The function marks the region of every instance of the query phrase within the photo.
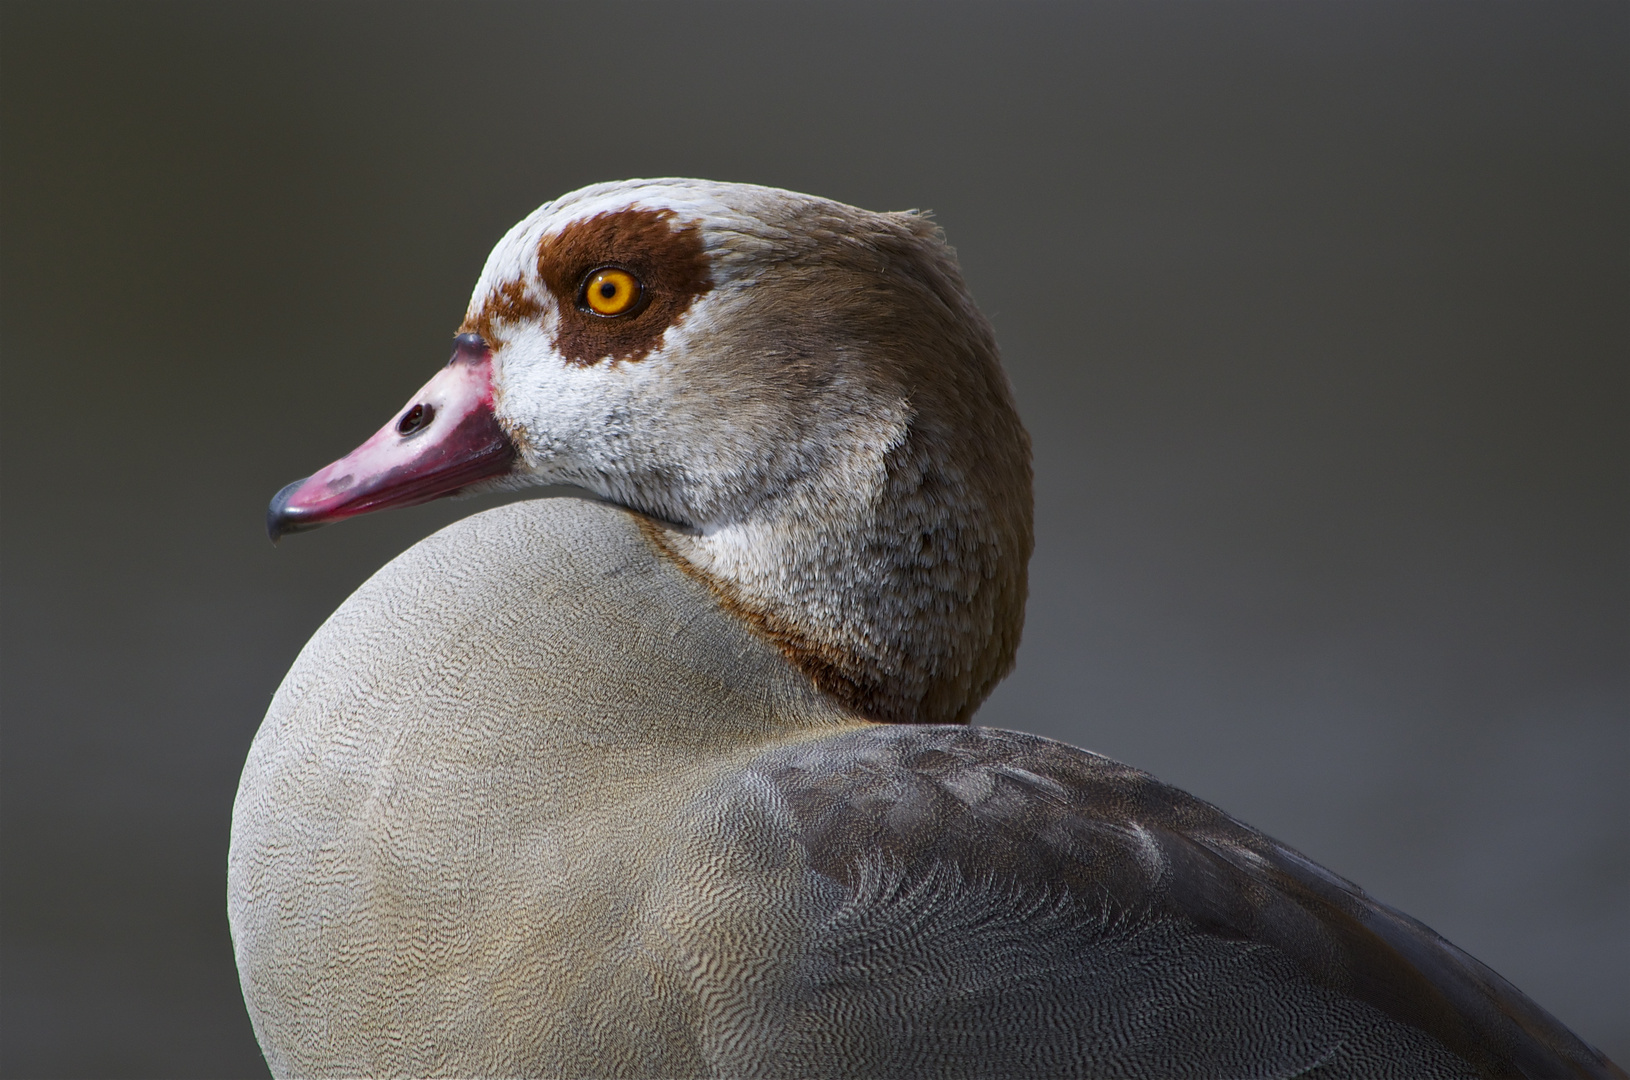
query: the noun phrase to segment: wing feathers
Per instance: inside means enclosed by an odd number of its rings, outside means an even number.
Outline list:
[[[1482,1075],[1621,1077],[1625,1075],[1509,983],[1423,925],[1367,896],[1362,890],[1211,806],[1124,765],[1050,740],[992,729],[949,727],[877,727],[770,752],[751,766],[779,790],[814,869],[857,897],[880,863],[899,867],[907,883],[937,882],[929,893],[908,893],[919,908],[925,895],[946,895],[944,874],[1016,895],[1064,895],[1107,926],[1138,922],[1170,927],[1187,944],[1170,953],[1137,983],[1158,1000],[1162,981],[1179,997],[1207,973],[1190,969],[1215,950],[1197,943],[1203,938],[1277,952],[1294,963],[1277,1008],[1329,1008],[1332,1000],[1296,983],[1305,979],[1431,1037]],[[1347,1067],[1363,1075],[1363,1060],[1350,1060]]]

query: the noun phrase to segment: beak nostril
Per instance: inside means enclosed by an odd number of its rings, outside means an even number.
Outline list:
[[[414,434],[428,426],[435,417],[435,408],[428,404],[415,404],[401,419],[397,426],[398,433],[404,437]]]

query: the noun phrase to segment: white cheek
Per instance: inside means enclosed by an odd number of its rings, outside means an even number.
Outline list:
[[[646,407],[640,403],[651,391],[657,364],[600,362],[586,366],[565,361],[553,343],[555,316],[538,322],[502,328],[505,345],[495,359],[495,381],[499,389],[498,413],[525,434],[524,460],[541,482],[575,483],[615,498],[620,492],[605,489],[619,475],[626,476],[644,466],[639,427]]]

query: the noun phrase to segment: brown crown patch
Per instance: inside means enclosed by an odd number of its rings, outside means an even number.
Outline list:
[[[710,268],[698,222],[673,224],[673,210],[630,209],[603,213],[568,225],[558,233],[544,237],[538,248],[538,274],[558,301],[561,315],[555,345],[568,362],[587,365],[606,360],[640,361],[660,343],[667,329],[682,318],[696,298],[711,289]],[[606,266],[620,267],[638,278],[644,290],[640,305],[628,315],[604,317],[583,309],[580,298],[584,280],[593,270]]]

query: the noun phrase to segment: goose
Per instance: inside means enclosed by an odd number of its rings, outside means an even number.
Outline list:
[[[1065,1076],[1314,1077],[1626,1076],[1519,990],[1426,927],[1216,808],[1109,758],[1028,734],[970,726],[971,715],[1015,661],[1032,543],[1030,450],[993,339],[938,228],[918,213],[873,213],[821,198],[753,185],[662,179],[596,184],[547,203],[504,235],[485,264],[446,367],[357,451],[277,493],[267,515],[272,538],[375,510],[496,488],[567,485],[582,497],[523,500],[470,516],[425,539],[374,574],[315,632],[276,693],[249,752],[234,806],[227,878],[230,925],[246,1008],[276,1076],[697,1077]]]

